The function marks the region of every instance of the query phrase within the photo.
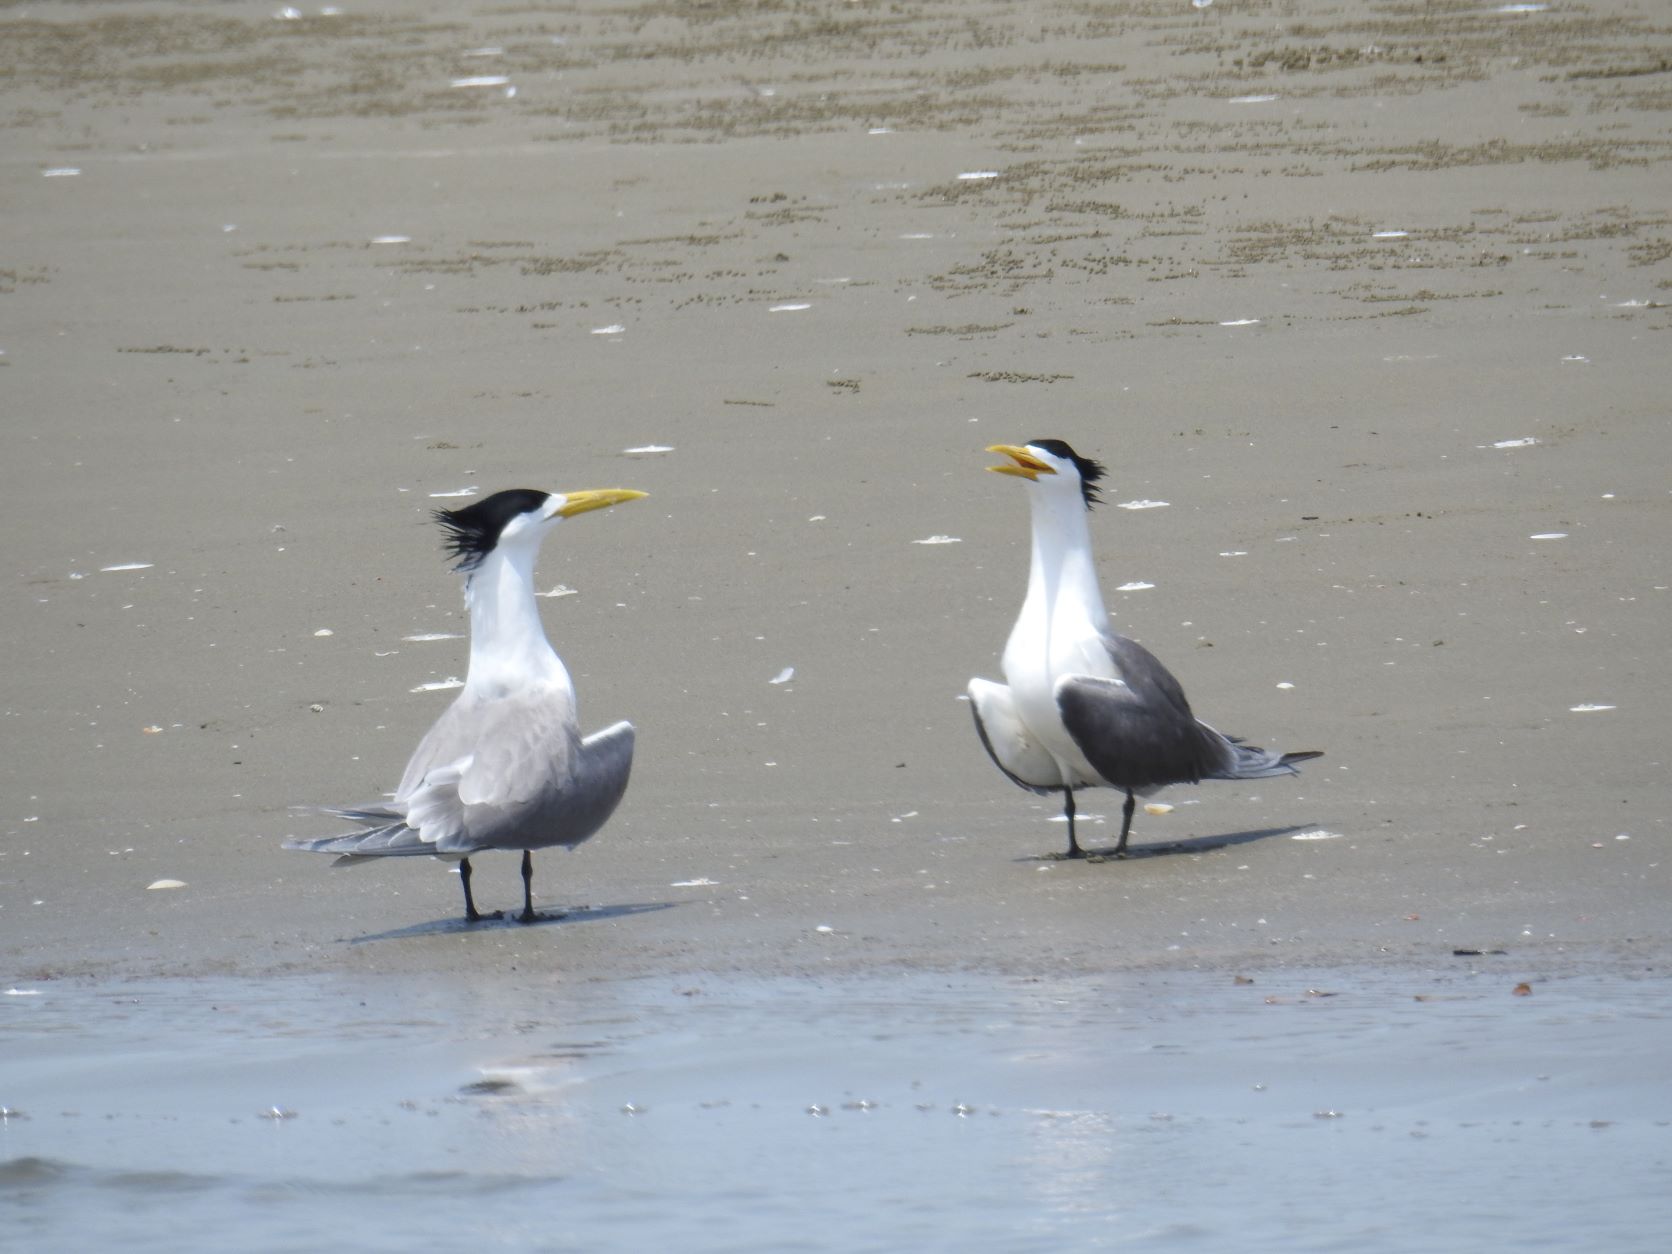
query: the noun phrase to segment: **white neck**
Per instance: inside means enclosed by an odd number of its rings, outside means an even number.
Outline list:
[[[1028,589],[1022,613],[1023,618],[1042,615],[1051,625],[1052,635],[1063,629],[1101,631],[1108,621],[1100,593],[1089,534],[1088,515],[1081,494],[1058,491],[1031,492],[1032,546]]]
[[[499,695],[509,689],[543,683],[571,687],[568,673],[545,636],[534,595],[533,574],[537,545],[516,545],[494,550],[467,579],[465,595],[471,618],[471,648],[466,688],[481,696]]]

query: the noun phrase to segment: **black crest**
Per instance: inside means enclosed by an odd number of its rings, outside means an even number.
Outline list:
[[[1088,511],[1102,500],[1099,485],[1107,471],[1101,462],[1080,456],[1066,441],[1056,438],[1045,438],[1028,441],[1031,446],[1040,448],[1054,456],[1072,461],[1076,467],[1081,479],[1082,493]]]
[[[541,509],[549,497],[549,493],[528,489],[512,489],[498,492],[471,505],[457,510],[437,509],[432,514],[446,533],[444,545],[450,557],[456,559],[455,571],[473,572],[497,544],[503,529],[514,517]]]

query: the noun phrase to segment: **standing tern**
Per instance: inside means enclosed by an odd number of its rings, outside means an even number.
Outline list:
[[[535,598],[533,572],[541,540],[567,518],[647,496],[638,490],[610,489],[557,493],[520,489],[499,492],[463,509],[434,511],[464,584],[471,625],[469,668],[463,690],[419,743],[390,802],[324,810],[360,828],[339,837],[285,841],[285,848],[339,854],[338,865],[389,856],[429,856],[458,859],[468,922],[503,916],[478,912],[471,891],[471,855],[486,850],[522,851],[524,907],[518,921],[533,922],[531,850],[553,846],[576,847],[600,829],[615,810],[627,787],[634,747],[634,726],[624,721],[581,738],[572,679],[544,634]]]
[[[1040,794],[1062,791],[1069,834],[1068,859],[1085,856],[1076,838],[1074,793],[1077,788],[1105,786],[1124,791],[1123,821],[1115,855],[1124,857],[1137,795],[1147,795],[1167,785],[1210,779],[1244,780],[1298,774],[1293,764],[1322,755],[1316,751],[1277,754],[1228,738],[1195,718],[1179,682],[1149,650],[1111,630],[1099,589],[1087,522],[1105,468],[1058,439],[1036,439],[1024,447],[998,444],[987,449],[1012,461],[988,469],[1027,480],[1032,519],[1032,550],[1027,594],[1002,656],[1003,684],[975,677],[967,687],[979,737],[993,761],[1016,784]]]

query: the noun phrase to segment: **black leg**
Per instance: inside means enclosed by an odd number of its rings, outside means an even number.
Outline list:
[[[1126,797],[1123,807],[1123,823],[1120,835],[1115,851],[1116,857],[1124,857],[1126,852],[1128,837],[1135,810],[1135,796],[1131,790],[1127,790]]]
[[[460,861],[459,873],[464,895],[466,908],[466,921],[472,923],[490,919],[502,918],[502,912],[496,911],[490,914],[484,914],[478,911],[475,905],[471,889],[472,868],[467,857]]]
[[[518,920],[523,923],[529,923],[535,921],[537,917],[534,911],[532,903],[532,862],[531,851],[523,850],[521,873],[524,884],[525,894],[525,908]]]
[[[1069,835],[1069,847],[1064,857],[1068,859],[1074,859],[1086,857],[1078,843],[1075,828],[1075,820],[1076,810],[1074,798],[1074,790],[1070,787],[1065,789],[1065,801],[1064,812],[1067,820]]]

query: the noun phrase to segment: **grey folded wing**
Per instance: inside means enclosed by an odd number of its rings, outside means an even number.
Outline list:
[[[632,762],[634,734],[631,724],[619,723],[582,741],[575,720],[571,694],[548,690],[469,702],[457,701],[419,748],[435,763],[420,775],[410,769],[395,802],[406,806],[407,822],[442,855],[484,849],[525,849],[577,844],[594,833],[612,813],[625,790]]]
[[[414,754],[392,804],[336,809],[337,816],[362,824],[362,831],[320,840],[287,842],[287,847],[365,857],[429,854],[458,857],[485,849],[526,849],[577,844],[594,833],[610,816],[625,791],[633,757],[634,733],[630,724],[619,723],[582,741],[575,723],[572,697],[564,691],[545,690],[484,700],[461,695],[430,730]]]
[[[1113,633],[1105,633],[1103,638],[1119,679],[1088,675],[1066,675],[1057,682],[1055,693],[1063,724],[1088,761],[1108,783],[1117,787],[1138,790],[1201,780],[1231,768],[1236,748],[1222,735],[1196,720],[1176,678],[1142,645]]]

